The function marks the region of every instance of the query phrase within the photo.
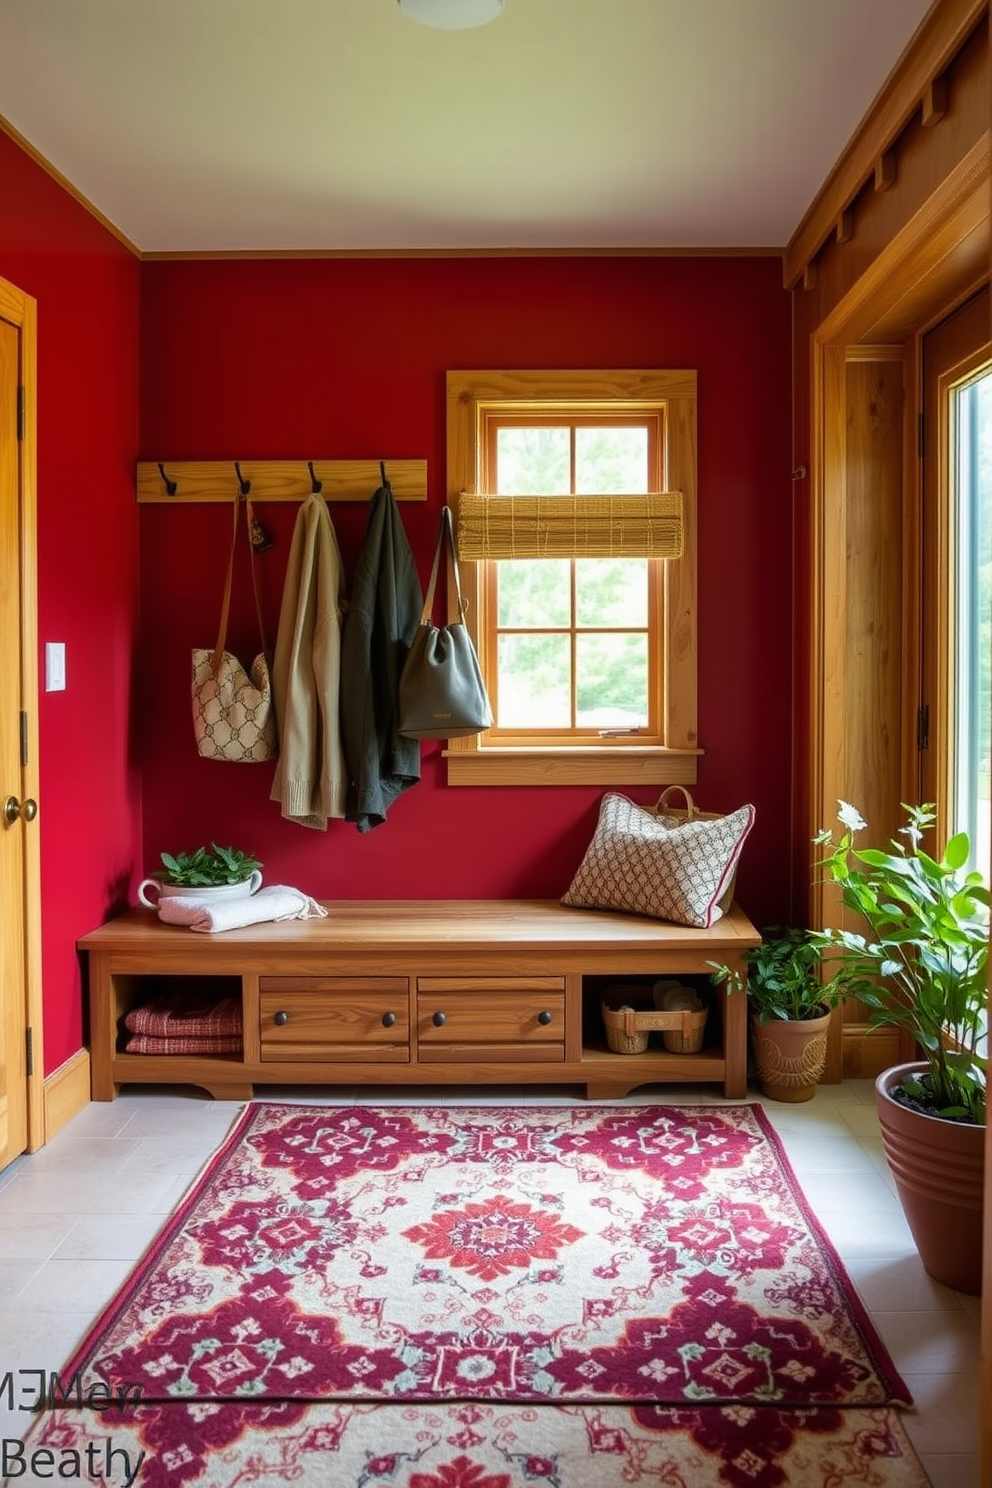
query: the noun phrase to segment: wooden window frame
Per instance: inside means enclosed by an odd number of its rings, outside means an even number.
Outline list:
[[[558,404],[561,410],[657,416],[664,443],[660,462],[665,488],[683,492],[683,557],[674,561],[652,560],[651,620],[666,658],[666,666],[650,665],[659,741],[580,739],[491,743],[487,734],[449,740],[445,750],[449,785],[577,785],[695,784],[698,758],[697,711],[696,560],[696,373],[691,370],[603,371],[450,371],[447,380],[447,498],[457,517],[459,493],[480,491],[481,447],[493,414],[527,414],[528,406]],[[462,566],[462,588],[468,604],[468,621],[485,675],[494,676],[495,640],[486,621],[494,565],[468,562]]]
[[[935,805],[938,841],[943,844],[954,830],[955,809],[952,759],[956,749],[957,717],[954,665],[956,638],[956,494],[950,478],[955,432],[951,398],[966,384],[989,370],[992,345],[988,332],[990,291],[988,285],[932,325],[923,337],[922,366],[924,428],[928,436],[924,443],[921,564],[920,584],[922,597],[919,625],[922,668],[919,706],[927,708],[928,734],[926,747],[919,750],[919,800]]]

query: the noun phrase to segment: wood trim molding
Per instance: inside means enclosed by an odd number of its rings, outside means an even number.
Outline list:
[[[851,343],[870,336],[889,339],[887,323],[895,319],[919,322],[918,306],[928,297],[930,277],[939,273],[947,260],[960,252],[962,243],[974,232],[989,231],[989,173],[992,160],[992,134],[987,130],[936,188],[917,213],[896,234],[817,329],[817,340],[824,344],[836,339]]]
[[[473,753],[452,748],[453,740],[441,751],[447,762],[447,782],[449,786],[591,785],[660,786],[671,784],[695,785],[697,781],[698,758],[703,751],[650,749],[598,750],[584,755],[578,750],[528,749],[492,749]]]
[[[898,1032],[880,1027],[870,1027],[865,1023],[850,1022],[843,1025],[842,1034],[843,1056],[843,1078],[848,1079],[873,1078],[883,1071],[900,1062],[903,1057]]]
[[[238,475],[251,485],[250,495],[253,502],[301,502],[312,490],[310,465],[327,501],[367,501],[382,481],[379,460],[299,460],[293,461],[237,461],[185,461],[139,462],[137,466],[137,499],[139,504],[181,505],[186,504],[231,502],[238,493]],[[385,459],[381,463],[397,501],[427,501],[427,461],[423,459]],[[166,481],[173,482],[176,488],[171,494]]]
[[[666,670],[658,701],[658,732],[647,745],[613,749],[574,743],[557,750],[549,738],[493,737],[492,732],[450,739],[444,752],[449,785],[610,784],[636,780],[650,784],[695,783],[699,750],[697,727],[697,520],[696,371],[684,369],[456,370],[447,373],[447,498],[456,513],[461,494],[477,492],[480,468],[478,452],[486,412],[528,405],[616,405],[617,413],[638,410],[653,416],[665,407],[667,449],[661,478],[664,488],[682,491],[684,506],[683,552],[666,572],[658,610]],[[461,575],[468,612],[468,624],[485,673],[494,665],[495,651],[491,643],[492,595],[486,588],[488,565],[468,563]]]
[[[275,260],[308,259],[385,259],[558,258],[663,257],[686,258],[709,257],[719,258],[766,257],[782,258],[783,246],[624,246],[558,246],[495,247],[497,246],[291,249],[151,250],[140,253],[141,261],[270,259]]]
[[[0,115],[0,132],[4,133],[90,215],[133,255],[137,258],[141,257],[140,251],[132,241],[107,217],[67,178],[30,143],[7,119]]]
[[[37,639],[38,635],[37,556],[37,304],[34,298],[4,279],[0,279],[0,314],[19,330],[20,356],[19,379],[24,391],[23,437],[20,442],[19,501],[20,519],[20,606],[21,610],[20,707],[26,714],[26,762],[21,779],[21,796],[39,798],[39,748]],[[29,1152],[42,1145],[45,1139],[42,1062],[43,1040],[40,833],[36,824],[24,833],[23,946],[25,988],[26,1024],[33,1032],[34,1068],[27,1076],[27,1136]]]
[[[874,172],[877,190],[892,184],[891,166],[880,183],[876,170],[899,135],[927,97],[933,98],[932,85],[940,78],[988,9],[988,0],[937,0],[911,39],[905,51],[799,225],[784,253],[785,288],[790,289],[801,279],[805,270],[835,229],[838,219]]]
[[[44,1083],[45,1140],[49,1141],[90,1103],[91,1080],[89,1051],[84,1048],[73,1055],[47,1078]]]

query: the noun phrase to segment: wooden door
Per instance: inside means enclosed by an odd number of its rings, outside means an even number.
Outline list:
[[[0,1167],[44,1140],[41,1093],[39,940],[40,936],[37,800],[38,761],[37,724],[34,456],[34,301],[0,279]]]

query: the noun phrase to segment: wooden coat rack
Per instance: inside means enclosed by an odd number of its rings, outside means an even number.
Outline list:
[[[240,489],[255,502],[299,502],[316,490],[330,502],[366,502],[382,482],[383,469],[397,501],[427,501],[427,461],[410,459],[380,460],[328,460],[236,461],[232,460],[139,462],[137,466],[137,499],[139,504],[181,504],[230,502]]]

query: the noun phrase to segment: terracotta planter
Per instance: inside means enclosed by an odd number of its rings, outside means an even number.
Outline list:
[[[824,1072],[827,1052],[827,1032],[831,1015],[828,1010],[820,1018],[792,1021],[771,1018],[763,1023],[753,1014],[751,1018],[753,1051],[762,1094],[771,1099],[795,1103],[811,1099]]]
[[[914,1112],[894,1100],[888,1092],[909,1074],[923,1071],[927,1066],[917,1063],[892,1067],[878,1076],[875,1087],[876,1105],[887,1161],[892,1172],[907,1221],[926,1271],[936,1280],[959,1291],[977,1295],[981,1290],[985,1127],[959,1123]]]

